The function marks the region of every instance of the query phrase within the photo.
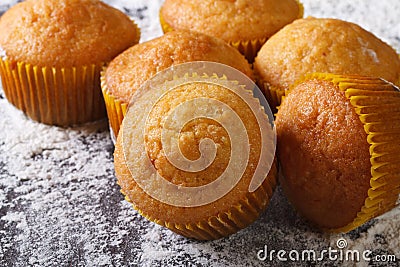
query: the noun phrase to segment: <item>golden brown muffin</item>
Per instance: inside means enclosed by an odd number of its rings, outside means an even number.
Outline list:
[[[0,46],[4,55],[1,60],[1,72],[4,91],[9,101],[33,119],[49,124],[53,124],[65,126],[99,119],[105,116],[104,103],[101,96],[99,79],[101,67],[121,52],[139,41],[140,33],[136,25],[122,12],[97,0],[28,0],[11,7],[0,19]]]
[[[243,53],[251,63],[264,42],[271,36],[284,26],[303,16],[303,6],[296,0],[261,0],[219,1],[209,0],[195,1],[173,0],[166,0],[163,4],[160,11],[160,20],[162,27],[165,32],[175,29],[183,29],[196,31],[220,38],[231,44],[237,48]]]
[[[176,64],[193,61],[211,61],[226,64],[239,70],[248,76],[253,78],[253,74],[249,64],[239,52],[219,39],[198,33],[186,31],[174,31],[152,40],[133,46],[118,56],[111,62],[102,76],[102,87],[111,127],[117,137],[119,129],[131,97],[142,84],[158,72]]]
[[[255,73],[258,77],[258,84],[264,91],[272,106],[278,106],[285,91],[293,83],[305,74],[316,72],[324,72],[342,74],[353,74],[384,78],[390,82],[397,83],[400,77],[400,60],[394,49],[369,32],[352,23],[335,19],[310,18],[296,20],[285,27],[268,40],[260,50],[254,64]]]
[[[146,218],[187,237],[206,240],[220,238],[236,232],[252,223],[266,207],[276,184],[276,167],[274,153],[267,158],[271,166],[262,177],[261,185],[252,191],[248,188],[259,165],[266,164],[261,158],[262,148],[272,153],[272,146],[269,150],[261,140],[261,135],[272,132],[272,126],[264,127],[262,123],[268,120],[258,101],[251,96],[251,100],[244,100],[240,94],[250,94],[240,86],[217,77],[198,77],[189,73],[187,77],[179,77],[164,86],[154,85],[151,90],[143,89],[144,94],[140,94],[129,108],[118,136],[114,157],[116,176],[126,198]],[[212,140],[216,155],[209,164],[207,160],[211,149],[201,143],[207,139]],[[179,161],[178,153],[172,149],[170,153],[168,141],[178,146],[184,161]],[[194,170],[198,159],[206,161],[202,168]],[[231,189],[224,191],[221,180],[224,185],[228,184]],[[209,116],[200,116],[195,112],[206,112]],[[216,102],[229,106],[230,112]],[[198,190],[193,194],[185,193],[191,189]],[[175,188],[171,191],[166,183],[170,183]],[[156,174],[161,176],[160,181],[155,178]],[[241,129],[238,125],[243,125],[244,135]],[[187,159],[190,165],[184,165]],[[229,89],[233,85],[235,90]]]
[[[400,141],[400,92],[392,85],[380,79],[357,76],[342,76],[327,74],[313,74],[292,89],[283,100],[276,116],[276,123],[278,143],[278,153],[283,173],[281,184],[285,194],[300,214],[321,228],[337,231],[349,231],[378,215],[392,208],[395,204],[400,191],[400,175],[398,166]]]

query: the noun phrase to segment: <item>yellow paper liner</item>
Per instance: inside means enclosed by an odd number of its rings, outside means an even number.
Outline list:
[[[139,212],[145,218],[169,229],[180,235],[190,238],[201,240],[213,240],[222,238],[231,235],[248,226],[256,220],[268,205],[277,185],[278,167],[276,156],[274,154],[273,163],[267,176],[260,186],[253,192],[248,192],[235,202],[237,203],[224,212],[219,212],[215,215],[209,216],[207,220],[184,224],[174,223],[161,220],[146,213],[134,204],[124,190],[124,186],[120,182],[117,178],[117,183],[121,188],[121,192],[127,201],[132,204],[133,208]],[[110,103],[111,110],[114,111],[118,109],[111,106],[123,105],[112,97],[105,86],[104,73],[103,70],[102,77],[103,90],[106,91],[106,95],[110,96],[115,104]],[[119,130],[116,147],[116,151],[123,150],[122,145],[122,132],[123,128],[119,128]],[[225,80],[227,79],[225,75],[219,76],[215,74],[211,77]],[[122,172],[131,173],[124,161],[123,168],[127,169]],[[127,110],[126,105],[122,110],[125,116]],[[254,100],[261,104],[257,98]],[[203,77],[209,77],[205,73]],[[193,77],[198,75],[194,72]],[[177,76],[173,79],[179,79]],[[115,154],[123,153],[122,151]]]
[[[120,100],[109,92],[105,78],[105,67],[101,73],[101,89],[105,103],[106,108],[110,126],[113,134],[116,138],[120,129],[122,122],[127,110],[129,103]]]
[[[46,124],[62,126],[69,126],[97,120],[104,118],[106,114],[103,100],[100,89],[100,70],[104,64],[65,68],[45,67],[34,66],[23,62],[14,62],[7,60],[0,59],[0,71],[4,92],[9,102],[22,111],[32,119]]]
[[[241,54],[245,56],[249,63],[253,63],[256,56],[258,52],[266,41],[267,41],[270,36],[249,40],[245,40],[227,41],[230,45],[236,48]],[[174,30],[174,29],[171,25],[166,22],[162,15],[162,13],[160,9],[159,15],[159,19],[160,21],[161,27],[164,33],[166,33]],[[299,13],[297,17],[297,19],[302,18],[304,14],[304,7],[300,1],[296,0],[297,3],[299,7]]]
[[[236,41],[231,41],[227,43],[234,47],[243,55],[244,55],[247,60],[251,63],[253,62],[255,57],[259,50],[262,46],[267,40],[268,38],[266,37],[264,38],[256,39],[252,40]],[[174,30],[174,28],[167,23],[163,18],[163,17],[160,11],[159,17],[161,26],[164,33],[166,33]]]
[[[271,85],[268,83],[261,80],[257,80],[259,81],[257,83],[260,88],[264,94],[273,112],[276,112],[285,94],[285,90]]]
[[[321,79],[330,81],[339,87],[354,108],[364,126],[364,129],[367,134],[367,141],[370,145],[371,176],[368,194],[363,206],[353,221],[346,225],[335,229],[326,229],[333,232],[347,232],[352,230],[372,219],[390,210],[398,205],[397,202],[400,192],[400,100],[400,94],[399,89],[392,84],[378,78],[374,78],[359,76],[346,76],[323,73],[315,73],[307,75],[295,84],[311,79]]]
[[[145,213],[136,206],[133,203],[121,188],[121,192],[127,201],[132,204],[133,208],[139,212],[144,217],[149,220],[167,228],[183,236],[200,240],[213,240],[225,237],[235,233],[253,223],[265,209],[268,205],[276,186],[277,168],[276,157],[267,178],[256,191],[249,193],[240,200],[238,200],[237,204],[224,212],[220,212],[216,215],[210,216],[207,220],[185,224],[170,223],[170,222],[160,220]]]

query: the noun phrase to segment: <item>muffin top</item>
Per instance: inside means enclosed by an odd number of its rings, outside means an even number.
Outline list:
[[[209,218],[219,216],[224,220],[231,209],[235,209],[230,220],[235,220],[237,208],[242,202],[246,205],[254,205],[254,209],[262,209],[268,202],[268,197],[273,193],[271,188],[265,191],[268,184],[275,180],[276,170],[275,165],[262,185],[255,191],[256,196],[248,192],[248,187],[257,166],[261,151],[261,130],[256,118],[246,102],[233,92],[223,86],[217,84],[196,82],[179,85],[166,93],[153,104],[153,94],[155,90],[149,90],[147,95],[137,100],[130,108],[124,120],[124,127],[119,131],[114,158],[116,174],[122,190],[131,201],[144,215],[157,222],[175,224],[184,226],[190,223],[197,224],[198,222],[207,223]],[[167,190],[155,180],[150,170],[153,169],[165,180],[180,187],[199,187],[207,185],[217,180],[229,166],[234,174],[228,175],[227,179],[237,179],[233,176],[239,176],[238,182],[228,183],[234,187],[227,193],[211,203],[197,206],[180,206],[169,204],[152,197],[148,192],[156,194]],[[164,140],[169,140],[178,146],[183,156],[187,159],[193,161],[210,154],[210,149],[205,149],[201,142],[210,138],[215,145],[216,152],[215,157],[209,165],[205,164],[200,170],[188,170],[178,163],[171,164],[172,160],[177,154],[168,152],[168,145]],[[218,105],[211,102],[207,105],[199,103],[200,99],[204,101],[212,100],[227,104],[238,115],[244,126],[250,145],[239,153],[231,154],[232,150],[241,148],[243,144],[235,143],[236,148],[232,148],[232,136],[240,138],[240,132],[232,131],[222,126],[227,123],[236,128],[240,123],[234,119]],[[194,118],[193,113],[196,109],[208,111],[215,115],[213,119],[202,117]],[[173,126],[186,122],[181,118],[189,114],[193,119],[184,124],[180,131],[174,131]],[[185,201],[186,197],[181,194],[167,194],[171,201]],[[206,195],[201,188],[194,198],[202,198]],[[217,183],[212,192],[217,195],[219,187]],[[172,125],[168,124],[168,115],[172,120]],[[146,114],[147,107],[151,107],[150,113]],[[177,114],[173,113],[178,108],[182,108]],[[248,214],[249,217],[254,219],[254,214]],[[243,172],[237,170],[242,168],[237,166],[243,166]],[[240,143],[246,144],[243,137]],[[146,153],[140,150],[145,149]],[[190,164],[189,169],[194,165]]]
[[[122,12],[97,0],[28,0],[11,7],[0,19],[0,46],[6,55],[7,59],[14,61],[20,61],[39,66],[68,67],[102,63],[107,62],[124,50],[139,41],[140,34],[135,24]]]
[[[160,71],[177,64],[193,61],[210,61],[222,63],[238,69],[249,77],[253,77],[253,73],[246,59],[235,49],[219,39],[198,33],[186,31],[172,31],[160,37],[134,46],[126,50],[111,61],[104,75],[108,91],[121,101],[128,102],[135,91],[147,80]]]
[[[302,7],[297,0],[240,0],[236,1],[228,0],[198,0],[194,1],[176,0],[166,0],[161,8],[161,16],[164,21],[174,29],[184,29],[198,31],[209,35],[218,37],[226,41],[230,42],[246,40],[255,40],[268,37],[276,32],[285,25],[302,16]]]
[[[270,86],[281,90],[285,90],[300,77],[308,73],[319,72],[324,72],[340,74],[355,74],[383,78],[394,83],[399,82],[400,72],[400,60],[395,50],[372,34],[355,24],[335,19],[319,19],[311,18],[299,19],[286,26],[267,41],[259,52],[255,60],[255,71],[259,78]]]
[[[278,155],[280,159],[284,177],[281,180],[281,184],[288,198],[301,214],[311,221],[324,228],[337,228],[352,222],[363,205],[370,185],[371,171],[371,164],[367,136],[362,123],[354,108],[346,97],[344,92],[339,90],[338,86],[329,81],[313,79],[301,83],[291,90],[282,103],[276,116],[276,123],[278,142]]]

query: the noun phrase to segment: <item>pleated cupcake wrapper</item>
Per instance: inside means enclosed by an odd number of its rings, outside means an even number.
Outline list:
[[[128,104],[130,104],[120,100],[109,92],[105,78],[104,71],[105,73],[105,67],[101,73],[101,89],[103,96],[111,129],[115,137],[118,136],[118,133],[122,124],[123,119],[127,111]]]
[[[276,186],[276,179],[277,171],[275,162],[268,176],[259,188],[255,192],[247,194],[249,195],[238,201],[236,205],[224,212],[220,212],[216,215],[210,216],[207,220],[191,223],[181,224],[160,220],[145,213],[132,203],[133,208],[137,210],[141,215],[147,219],[167,228],[183,236],[200,240],[213,240],[225,237],[235,233],[249,225],[257,219],[262,211],[265,210],[274,191]],[[129,198],[125,192],[121,189],[121,193],[125,196],[126,201],[133,203]]]
[[[362,123],[367,134],[367,141],[370,145],[369,151],[371,156],[371,172],[370,187],[368,191],[368,196],[365,200],[364,204],[354,220],[349,224],[339,228],[327,230],[334,232],[347,232],[356,228],[369,220],[382,214],[398,205],[397,202],[400,192],[400,114],[400,93],[394,85],[378,78],[371,78],[359,76],[344,76],[322,73],[314,73],[306,76],[302,81],[316,78],[330,81],[338,86],[342,92],[343,91],[358,115]]]
[[[46,124],[62,126],[68,126],[98,120],[104,118],[106,114],[104,104],[100,90],[100,71],[103,64],[86,66],[65,68],[45,67],[34,66],[23,62],[12,62],[8,60],[0,59],[0,70],[4,92],[9,102],[22,111],[32,119]]]
[[[236,204],[227,210],[211,216],[205,220],[191,223],[183,224],[160,220],[144,212],[131,201],[126,193],[123,189],[121,191],[127,201],[132,203],[134,209],[136,209],[142,216],[183,236],[200,240],[213,240],[228,236],[246,227],[256,220],[262,212],[267,206],[272,196],[277,184],[277,160],[274,156],[274,162],[268,175],[260,186],[253,192],[249,192],[236,202]],[[189,77],[199,77],[215,79],[228,80],[225,75],[219,76],[216,74],[209,76],[206,74],[201,74],[193,73],[190,75],[187,73],[181,77],[175,76],[172,81],[166,81],[171,88],[175,88],[174,84],[178,85],[181,79],[186,79]],[[261,104],[258,98],[254,98],[257,102]],[[251,90],[245,89],[251,94]],[[117,183],[122,187],[118,180]],[[236,84],[238,82],[230,81]],[[103,84],[105,83],[103,78]]]
[[[268,102],[271,108],[275,113],[277,109],[280,106],[281,102],[285,95],[285,90],[271,85],[268,83],[261,80],[259,80],[258,83]]]
[[[266,37],[255,39],[249,40],[245,40],[227,41],[230,45],[236,48],[241,54],[245,56],[249,63],[253,63],[256,56],[258,52],[266,41],[268,40],[270,36],[266,36]],[[174,28],[166,22],[162,15],[160,10],[159,14],[159,18],[162,29],[164,33],[166,33],[174,30]],[[298,4],[299,8],[299,13],[297,18],[302,18],[304,14],[304,8],[300,1],[296,0]]]

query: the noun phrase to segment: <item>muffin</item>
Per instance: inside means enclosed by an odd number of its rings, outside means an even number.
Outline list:
[[[309,17],[305,19],[299,19],[285,27],[268,40],[260,50],[254,64],[254,69],[260,86],[266,95],[272,107],[278,106],[284,93],[296,80],[309,73],[320,72],[380,77],[394,83],[398,82],[400,78],[400,60],[394,49],[369,32],[352,23],[335,19],[321,19]]]
[[[160,10],[160,21],[164,32],[176,29],[183,29],[196,31],[220,38],[224,40],[238,49],[252,63],[258,51],[268,38],[284,26],[303,16],[303,7],[298,0],[264,0],[220,1],[207,0],[199,1],[166,0],[163,4]]]
[[[104,118],[106,114],[100,86],[100,72],[104,64],[108,62],[121,52],[139,41],[140,33],[136,25],[123,13],[97,0],[28,0],[11,7],[0,19],[0,44],[2,55],[0,62],[0,72],[5,95],[10,102],[33,119],[40,122],[53,125],[66,126],[88,122]]]
[[[117,135],[131,97],[142,84],[158,72],[176,64],[193,61],[210,61],[223,63],[239,70],[250,77],[254,77],[250,66],[242,55],[236,50],[219,39],[202,34],[188,31],[174,31],[157,38],[134,46],[125,51],[113,60],[102,74],[101,83],[103,94],[112,131]]]
[[[278,144],[278,154],[283,174],[280,180],[284,192],[297,211],[314,224],[322,229],[338,232],[347,232],[394,207],[400,192],[399,152],[400,146],[400,90],[392,84],[378,78],[370,78],[362,76],[344,76],[329,74],[311,74],[292,88],[284,98],[276,116],[276,124]]]
[[[234,233],[247,226],[257,219],[267,205],[276,185],[275,133],[271,123],[273,120],[272,111],[265,111],[258,99],[254,98],[251,89],[256,85],[238,71],[221,64],[209,62],[179,64],[160,73],[144,84],[133,98],[118,136],[114,157],[116,175],[123,194],[143,216],[186,237],[204,240],[217,239]],[[212,71],[214,66],[223,67],[223,72]],[[248,80],[246,84],[241,82],[242,77]]]

